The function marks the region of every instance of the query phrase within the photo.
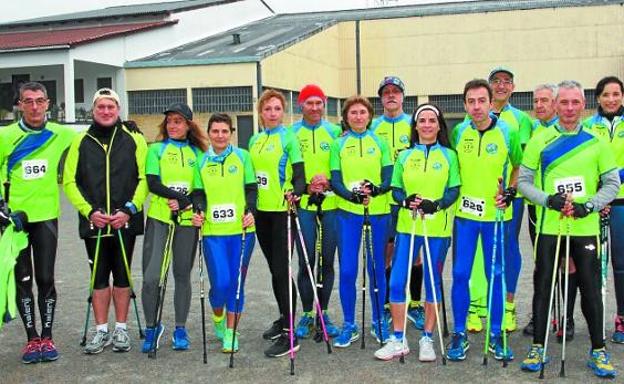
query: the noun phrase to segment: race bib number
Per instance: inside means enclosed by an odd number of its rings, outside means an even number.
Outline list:
[[[256,174],[256,178],[257,184],[259,189],[263,189],[268,190],[269,188],[269,178],[268,173],[264,172],[257,171]]]
[[[214,223],[228,223],[236,221],[236,208],[234,204],[221,204],[219,205],[215,205],[211,206],[210,212],[211,216],[211,221]]]
[[[474,198],[466,196],[462,196],[461,199],[460,211],[466,214],[472,215],[478,217],[483,217],[485,214],[485,200],[481,199]]]
[[[582,176],[572,176],[574,177],[560,178],[555,180],[554,183],[556,192],[559,193],[571,194],[573,198],[584,197],[586,194],[586,189],[584,179]]]
[[[179,193],[181,193],[187,195],[189,192],[189,183],[183,182],[173,182],[168,185],[168,188]]]
[[[48,167],[48,162],[45,158],[41,160],[24,160],[22,163],[23,174],[22,176],[24,180],[30,180],[42,178],[46,174]]]

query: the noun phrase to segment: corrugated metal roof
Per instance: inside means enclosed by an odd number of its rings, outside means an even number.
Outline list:
[[[254,22],[233,30],[155,54],[141,59],[126,63],[127,68],[214,64],[245,62],[257,62],[331,26],[342,21],[383,19],[455,14],[475,13],[561,7],[572,7],[598,5],[623,4],[624,0],[512,0],[506,1],[483,0],[464,2],[401,6],[332,12],[320,12],[278,15]],[[233,34],[239,34],[241,41],[240,45],[233,44]]]
[[[238,2],[243,0],[182,0],[182,1],[116,6],[109,7],[101,9],[65,14],[55,15],[0,24],[2,27],[20,26],[51,23],[56,23],[78,21],[82,21],[92,19],[107,19],[128,16],[137,16],[172,13],[198,8],[208,7],[228,3]]]
[[[44,33],[38,32],[21,32],[0,34],[0,50],[5,52],[8,51],[23,50],[48,47],[65,48],[98,40],[116,36],[134,33],[177,23],[177,21],[161,21],[157,22],[152,22],[128,24],[120,24],[98,27],[78,28],[48,31]]]

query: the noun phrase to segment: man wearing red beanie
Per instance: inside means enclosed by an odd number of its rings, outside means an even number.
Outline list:
[[[306,249],[312,269],[316,268],[316,278],[322,288],[316,288],[323,313],[324,324],[330,337],[336,336],[341,332],[331,321],[326,312],[334,282],[334,258],[337,241],[337,235],[335,215],[336,209],[336,197],[330,189],[329,149],[332,142],[342,133],[339,127],[323,119],[326,97],[323,91],[318,85],[308,84],[301,89],[297,102],[302,109],[303,119],[293,124],[291,128],[299,141],[304,162],[307,187],[306,192],[302,197],[299,214]],[[310,337],[312,329],[316,329],[315,339],[321,338],[322,332],[318,315],[313,314],[313,286],[307,273],[301,244],[297,244],[299,256],[299,265],[298,284],[304,312],[295,331],[298,338],[303,339]],[[317,261],[316,246],[317,241],[321,241],[321,253]]]

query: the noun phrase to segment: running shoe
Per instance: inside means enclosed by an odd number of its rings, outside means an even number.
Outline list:
[[[226,327],[226,316],[222,314],[221,318],[217,317],[218,316],[213,315],[212,320],[213,318],[213,323],[215,334],[215,335],[218,339],[222,341],[224,336],[224,334]]]
[[[532,313],[529,321],[523,330],[523,334],[526,336],[533,336],[534,332],[534,318]]]
[[[158,349],[159,347],[160,340],[164,332],[164,325],[160,324],[157,331],[157,327],[147,327],[145,330],[145,338],[143,342],[142,349],[142,353],[148,353],[152,348],[152,343],[155,343],[155,349]]]
[[[323,318],[326,329],[329,337],[333,338],[338,336],[341,333],[339,328],[333,323],[331,319],[327,313],[323,313]]]
[[[185,327],[176,327],[173,333],[172,342],[172,346],[173,350],[181,351],[188,350],[190,346],[190,342],[189,337],[187,331]]]
[[[587,363],[588,367],[592,370],[595,375],[602,378],[614,378],[618,372],[614,368],[610,362],[610,358],[608,353],[606,352],[605,348],[590,350],[590,358]]]
[[[406,341],[398,339],[393,335],[389,337],[389,338],[386,344],[381,348],[375,351],[374,355],[377,359],[381,360],[386,361],[392,360],[393,358],[407,355],[410,351]]]
[[[503,338],[501,334],[496,335],[492,335],[489,347],[489,351],[493,353],[496,360],[501,360],[511,361],[514,357],[508,341],[505,349],[505,347]]]
[[[624,344],[624,316],[616,316],[615,323],[615,330],[612,336],[611,341],[615,343]]]
[[[266,330],[262,335],[263,339],[272,341],[277,339],[281,335],[282,331],[282,322],[281,318],[274,321],[269,329]]]
[[[99,330],[101,331],[97,331],[91,341],[85,346],[84,351],[85,354],[98,354],[102,352],[105,347],[109,346],[112,342],[112,338],[110,332],[103,331]]]
[[[115,328],[112,336],[113,352],[128,352],[131,348],[131,344],[129,335],[127,329],[123,328]]]
[[[419,341],[419,361],[424,362],[432,362],[436,360],[436,355],[434,347],[434,343],[431,337],[427,336],[422,336]]]
[[[309,337],[314,326],[315,318],[313,312],[304,312],[300,319],[296,328],[295,329],[295,333],[298,338],[305,339]]]
[[[469,332],[474,333],[478,333],[482,331],[483,330],[483,326],[482,321],[477,312],[474,312],[471,310],[468,315],[467,319],[466,328]]]
[[[41,361],[41,338],[34,338],[29,340],[22,350],[22,363],[27,364],[37,363]]]
[[[380,339],[378,335],[379,325],[375,322],[371,323],[371,335],[375,338],[378,343],[384,343],[388,340],[389,336],[388,325],[385,321],[386,320],[382,320],[380,325],[381,327],[381,335],[382,339],[380,342]]]
[[[227,328],[225,331],[222,346],[222,353],[231,353],[233,348],[233,352],[238,352],[239,348],[239,336],[240,336],[239,332],[236,332],[236,337],[234,341],[234,333],[232,328]]]
[[[513,332],[517,329],[516,312],[516,308],[515,303],[511,302],[506,302],[505,305],[505,324],[504,324],[506,332]]]
[[[59,358],[59,354],[55,345],[52,339],[47,337],[42,338],[40,343],[41,359],[42,362],[48,362],[55,361]]]
[[[470,345],[465,333],[461,332],[453,333],[450,345],[447,346],[447,358],[452,361],[462,361],[466,359],[466,353],[469,349]]]
[[[541,370],[543,364],[547,364],[549,362],[549,358],[547,356],[543,361],[543,354],[544,352],[542,344],[533,344],[530,348],[526,358],[521,362],[521,370],[529,372],[537,372]]]
[[[342,330],[341,334],[337,337],[334,340],[333,346],[340,348],[346,348],[350,346],[352,342],[358,340],[360,336],[358,328],[355,324],[345,323]]]
[[[569,318],[567,319],[566,330],[566,342],[572,341],[574,339],[575,329],[575,324],[573,318]],[[557,341],[560,343],[564,342],[563,341],[563,331],[564,330],[560,329],[557,332]]]
[[[285,356],[289,354],[291,349],[290,342],[290,335],[288,331],[283,331],[280,335],[272,345],[264,352],[266,357],[280,357]],[[297,338],[294,334],[293,336],[293,352],[297,352],[300,348]]]
[[[410,307],[407,312],[407,319],[411,321],[415,328],[419,330],[424,330],[425,315],[425,311],[423,305],[419,305],[414,307]]]

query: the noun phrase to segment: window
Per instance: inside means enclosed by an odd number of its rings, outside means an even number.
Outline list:
[[[110,77],[105,77],[101,78],[97,78],[97,89],[105,88],[109,88],[112,89],[112,78]]]
[[[338,99],[330,97],[328,97],[327,100],[327,115],[330,116],[339,116],[338,107]]]
[[[192,88],[193,107],[196,112],[248,112],[253,110],[253,98],[251,86],[243,86],[239,87],[225,87],[203,88]]]
[[[464,113],[465,111],[464,107],[463,94],[458,94],[454,95],[435,95],[429,96],[429,102],[436,105],[441,109],[443,114],[450,113]]]
[[[75,103],[84,103],[84,79],[74,79],[74,98]]]
[[[523,111],[529,111],[533,109],[533,92],[516,92],[512,94],[510,100],[510,104],[519,109]]]
[[[585,100],[586,105],[585,108],[588,109],[597,109],[598,105],[596,98],[595,91],[595,89],[586,89],[584,90]]]
[[[167,90],[128,91],[129,114],[161,114],[170,104],[178,102],[186,103],[186,89],[171,89]]]

